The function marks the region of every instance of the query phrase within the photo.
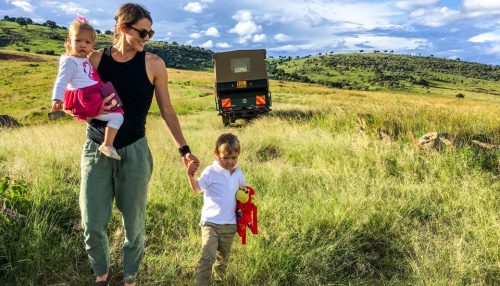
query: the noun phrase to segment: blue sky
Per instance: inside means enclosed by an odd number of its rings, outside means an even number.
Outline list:
[[[373,0],[354,1],[342,0],[196,0],[185,1],[148,0],[139,2],[152,12],[153,28],[156,32],[154,39],[202,47],[215,51],[261,48],[267,49],[268,55],[301,56],[330,52],[351,52],[381,50],[392,50],[396,53],[430,55],[445,58],[459,58],[463,60],[500,65],[500,0],[405,0],[395,1]],[[111,30],[114,24],[113,15],[118,6],[125,2],[106,0],[71,1],[47,0],[0,0],[0,15],[31,17],[36,22],[51,20],[65,27],[79,14],[87,17],[95,27],[101,30]]]

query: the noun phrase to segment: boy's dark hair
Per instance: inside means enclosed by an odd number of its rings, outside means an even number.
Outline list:
[[[216,142],[215,149],[216,152],[219,152],[219,148],[222,146],[224,154],[225,153],[240,153],[240,144],[239,140],[237,136],[231,133],[222,133],[218,138]]]

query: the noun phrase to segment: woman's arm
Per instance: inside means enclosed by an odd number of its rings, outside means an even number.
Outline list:
[[[170,134],[178,148],[187,145],[186,141],[184,137],[176,114],[171,103],[168,87],[168,75],[164,61],[158,56],[147,52],[146,57],[146,68],[148,72],[148,76],[152,75],[156,98],[162,118]],[[185,166],[190,162],[198,162],[198,159],[193,154],[188,153],[183,157]]]

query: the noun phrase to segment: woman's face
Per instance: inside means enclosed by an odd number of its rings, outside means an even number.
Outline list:
[[[144,18],[133,24],[128,26],[124,25],[125,34],[124,34],[126,41],[133,49],[139,51],[137,52],[142,52],[146,43],[151,39],[148,33],[143,33],[152,31],[152,25],[148,18]],[[141,37],[142,34],[146,34],[145,37]],[[145,31],[143,32],[141,33],[141,31]]]

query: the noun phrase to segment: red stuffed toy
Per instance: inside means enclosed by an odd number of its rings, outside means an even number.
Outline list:
[[[252,196],[255,196],[255,191],[249,186],[247,186],[243,189],[241,188],[237,191],[236,196],[237,202],[236,211],[238,234],[242,239],[242,245],[246,245],[246,231],[247,225],[253,234],[258,234],[257,211],[257,207],[253,204],[252,200]]]

